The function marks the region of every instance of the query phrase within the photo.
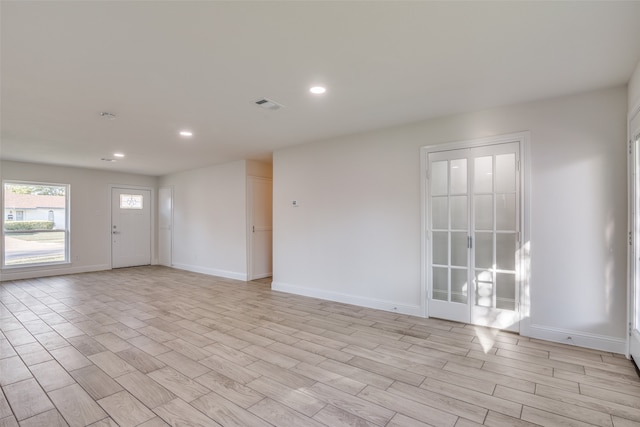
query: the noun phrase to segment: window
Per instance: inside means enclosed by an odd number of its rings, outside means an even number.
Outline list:
[[[10,181],[4,181],[3,186],[3,236],[2,267],[6,268],[65,263],[69,262],[69,229],[68,224],[69,186],[61,184],[33,183]]]
[[[124,194],[120,194],[120,208],[123,209],[139,209],[137,210],[143,209],[143,196],[141,195]]]

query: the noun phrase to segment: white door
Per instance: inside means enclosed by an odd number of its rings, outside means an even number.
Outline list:
[[[149,265],[151,261],[151,197],[150,190],[112,188],[112,223],[111,227],[112,247],[112,267],[117,268],[144,265]]]
[[[248,279],[251,280],[268,277],[272,276],[272,179],[253,177],[249,177],[248,182],[248,208],[249,228],[248,232],[249,238],[249,263],[248,261],[249,270]]]
[[[172,266],[172,261],[173,205],[173,187],[164,187],[159,189],[158,196],[158,252],[159,264],[167,266]]]
[[[630,284],[630,307],[629,314],[630,336],[629,351],[637,366],[640,367],[640,111],[630,122],[629,130],[631,138],[631,166],[630,170],[631,174],[631,193],[632,201],[630,201],[632,229],[633,236],[632,240],[633,244],[631,251],[632,262],[629,263],[632,270]]]
[[[428,310],[430,316],[514,331],[519,331],[520,284],[517,279],[520,239],[521,209],[519,164],[520,160],[519,142],[511,142],[484,146],[427,153],[427,256]]]

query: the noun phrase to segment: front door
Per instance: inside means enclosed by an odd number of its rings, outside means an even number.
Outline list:
[[[519,331],[520,285],[517,280],[520,239],[520,152],[518,141],[427,153],[427,250],[428,316],[515,331]]]
[[[151,190],[112,188],[112,222],[111,226],[112,248],[112,267],[116,268],[145,265],[149,265],[151,261]]]

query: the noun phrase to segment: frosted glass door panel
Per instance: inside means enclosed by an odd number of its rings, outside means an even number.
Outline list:
[[[496,235],[496,270],[502,270],[515,271],[515,261],[516,239],[515,233],[504,234],[500,233]]]
[[[433,264],[442,265],[448,265],[448,256],[449,252],[448,239],[448,232],[433,232],[432,246],[433,260]]]
[[[499,194],[496,198],[496,226],[497,230],[510,231],[515,231],[517,226],[516,221],[517,218],[516,213],[516,196],[514,192],[513,194]],[[477,224],[475,229],[478,229]]]
[[[468,236],[466,232],[451,232],[451,265],[456,266],[461,266],[466,267],[468,263]]]
[[[433,196],[448,195],[448,161],[439,161],[433,163],[431,167],[431,195]]]
[[[483,269],[492,269],[494,265],[493,252],[493,233],[485,232],[476,232],[474,244],[475,262],[475,267]]]
[[[496,309],[514,310],[516,309],[515,292],[515,274],[505,273],[496,273]]]
[[[432,298],[439,300],[447,301],[449,293],[448,288],[448,269],[445,267],[433,267],[432,273],[433,293]]]
[[[433,197],[431,201],[432,215],[432,228],[438,230],[446,230],[448,227],[448,196],[439,196],[437,197]]]
[[[467,291],[468,293],[468,269],[457,269],[451,268],[451,301],[453,302],[466,304],[468,300]]]
[[[496,192],[500,193],[509,192],[516,192],[516,162],[515,153],[511,153],[507,154],[496,155]]]
[[[451,189],[450,194],[467,194],[467,159],[456,159],[451,161]]]
[[[468,215],[467,196],[453,196],[450,198],[451,206],[451,228],[457,230],[468,230]]]
[[[482,193],[491,193],[493,190],[493,156],[487,156],[483,157],[475,158],[474,188],[475,194]]]
[[[493,211],[493,195],[476,195],[474,199],[475,203],[474,215],[475,227],[476,230],[493,230],[493,218],[494,220]]]

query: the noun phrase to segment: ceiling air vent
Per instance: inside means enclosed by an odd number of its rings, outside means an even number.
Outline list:
[[[255,100],[255,104],[264,109],[276,111],[284,107],[284,106],[272,100],[265,98],[263,98],[256,101]]]

